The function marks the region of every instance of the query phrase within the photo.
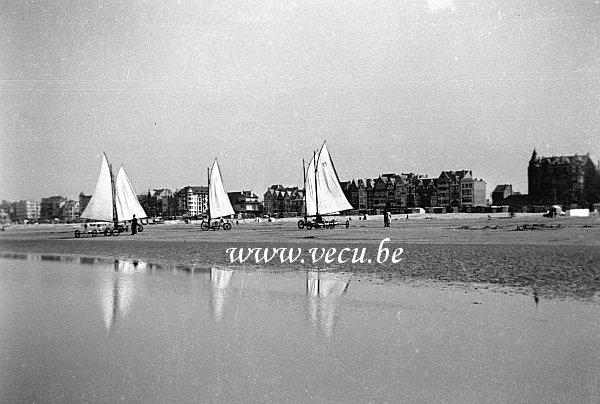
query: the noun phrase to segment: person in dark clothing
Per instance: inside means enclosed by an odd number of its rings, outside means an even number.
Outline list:
[[[132,235],[137,235],[138,223],[135,213],[131,221],[131,225]]]

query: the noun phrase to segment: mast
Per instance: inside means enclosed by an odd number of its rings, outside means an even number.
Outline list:
[[[318,191],[317,176],[317,172],[318,162],[316,158],[316,151],[313,151],[313,161],[315,162],[314,166],[315,186],[315,199],[316,209],[316,213],[317,217],[319,215],[318,202]]]
[[[109,170],[111,182],[112,202],[113,214],[113,218],[114,228],[116,229],[118,225],[118,215],[116,205],[116,189],[114,177],[112,169],[112,164],[109,163]]]
[[[210,169],[211,168],[207,167],[207,175],[208,179],[207,184],[208,184],[207,195],[207,208],[208,222],[209,226],[211,222],[210,209]]]
[[[304,222],[308,221],[307,220],[307,207],[306,188],[306,176],[305,161],[303,158],[303,173],[304,189],[304,193],[303,197],[304,201]]]

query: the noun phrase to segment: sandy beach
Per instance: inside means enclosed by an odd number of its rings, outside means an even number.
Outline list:
[[[395,217],[390,228],[384,228],[381,217],[371,217],[366,221],[353,217],[349,228],[299,230],[296,225],[297,219],[282,219],[271,222],[241,222],[230,231],[201,231],[198,223],[174,223],[145,226],[143,233],[133,236],[125,233],[117,237],[87,236],[77,239],[73,235],[76,225],[11,226],[0,232],[0,251],[47,254],[68,254],[107,258],[140,260],[159,264],[184,266],[192,269],[226,265],[275,271],[305,269],[311,265],[329,270],[367,275],[371,278],[387,282],[430,281],[465,284],[469,287],[509,287],[519,291],[549,297],[569,297],[597,300],[600,289],[600,218],[595,215],[585,218],[558,217],[554,219],[544,218],[539,214],[521,215],[511,218],[506,214],[482,215],[450,214],[446,215],[416,215]],[[311,248],[366,248],[368,256],[376,256],[380,241],[390,238],[389,249],[403,248],[402,261],[395,264],[389,262],[372,264],[362,263],[292,263],[232,263],[226,249],[231,248],[301,248],[305,251]]]

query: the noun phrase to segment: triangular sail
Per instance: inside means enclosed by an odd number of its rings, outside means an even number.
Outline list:
[[[223,184],[219,167],[216,158],[215,160],[210,174],[209,195],[209,212],[212,219],[233,215],[235,213],[229,199],[227,192],[226,192]]]
[[[132,219],[135,213],[137,220],[148,217],[139,202],[136,194],[124,170],[123,166],[121,166],[117,175],[115,183],[115,191],[117,215],[119,221],[127,221]]]
[[[107,158],[104,153],[100,172],[97,183],[90,200],[84,211],[81,213],[80,217],[82,218],[94,220],[112,222],[113,220],[113,199],[110,170]]]
[[[312,159],[306,173],[306,197],[307,215],[312,216],[318,213],[323,215],[353,209],[343,192],[329,152],[325,143],[324,143],[316,158],[316,163]],[[316,176],[315,173],[315,163],[316,165]]]

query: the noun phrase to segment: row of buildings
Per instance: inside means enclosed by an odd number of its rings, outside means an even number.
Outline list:
[[[14,202],[10,202],[3,200],[0,204],[0,220],[5,221],[11,220],[19,222],[44,221],[49,221],[57,219],[63,221],[73,221],[79,219],[80,209],[80,205],[79,201],[71,200],[61,196],[53,196],[46,198],[42,198],[41,202],[24,200]]]
[[[55,196],[44,198],[40,202],[24,201],[13,202],[1,201],[0,206],[0,220],[29,223],[34,222],[50,222],[54,221],[69,222],[78,221],[81,214],[91,199],[91,195],[81,193],[77,201],[60,196]],[[159,189],[151,191],[143,195],[138,195],[138,199],[149,217],[167,217],[189,219],[201,218],[207,210],[208,188],[203,186],[189,186],[174,192],[168,189]],[[229,198],[238,217],[243,218],[247,217],[252,218],[263,214],[262,204],[257,196],[251,191],[228,192]]]
[[[528,165],[528,184],[529,194],[514,192],[511,184],[498,184],[491,194],[491,204],[486,199],[486,184],[484,180],[473,178],[471,170],[444,171],[436,178],[413,174],[384,174],[375,179],[357,179],[341,183],[343,190],[355,213],[380,213],[386,209],[394,213],[416,208],[428,208],[433,212],[464,211],[477,211],[487,205],[493,205],[517,212],[542,212],[552,205],[561,205],[564,209],[579,208],[596,209],[600,201],[600,162],[597,168],[588,154],[582,155],[542,157],[534,150]],[[296,187],[289,188],[274,184],[264,195],[264,205],[265,213],[276,216],[291,216],[303,213],[303,190]]]
[[[408,174],[383,174],[373,179],[355,179],[341,183],[342,189],[353,208],[354,214],[363,213],[371,213],[378,214],[386,210],[395,213],[400,213],[413,208],[441,208],[445,211],[464,210],[486,206],[486,183],[481,179],[474,178],[471,170],[462,170],[458,171],[443,171],[436,179],[412,173]],[[304,213],[304,190],[296,187],[284,187],[280,185],[272,185],[264,195],[264,212],[270,215],[282,217],[300,215]]]
[[[460,211],[476,211],[489,204],[486,198],[486,183],[481,179],[474,178],[471,170],[443,171],[437,178],[414,174],[383,174],[376,178],[363,178],[342,182],[341,186],[353,209],[352,214],[379,213],[385,210],[397,213],[416,208],[425,208],[435,212]],[[600,202],[600,172],[588,155],[539,157],[534,149],[528,167],[528,182],[529,194],[514,193],[511,184],[499,184],[491,194],[493,205],[507,206],[514,211],[540,211],[551,205],[561,205],[566,209],[577,207],[592,207]],[[265,214],[277,217],[301,216],[304,212],[304,190],[298,187],[285,187],[281,185],[272,185],[264,194],[263,202],[251,191],[229,192],[229,198],[238,217],[255,217]],[[168,189],[156,189],[138,197],[149,217],[201,218],[207,210],[208,188],[204,186],[188,186],[174,192]],[[0,205],[0,220],[27,221],[76,221],[91,198],[82,193],[77,201],[58,196],[44,198],[39,202],[24,201],[12,202],[3,201]]]
[[[201,217],[206,214],[208,207],[208,187],[204,186],[188,186],[174,192],[168,189],[158,189],[151,193],[150,191],[145,195],[137,197],[149,217],[167,217],[190,218],[196,219]],[[262,204],[259,200],[258,196],[251,191],[238,191],[236,192],[228,192],[228,196],[236,215],[241,218],[253,218],[262,215]]]

